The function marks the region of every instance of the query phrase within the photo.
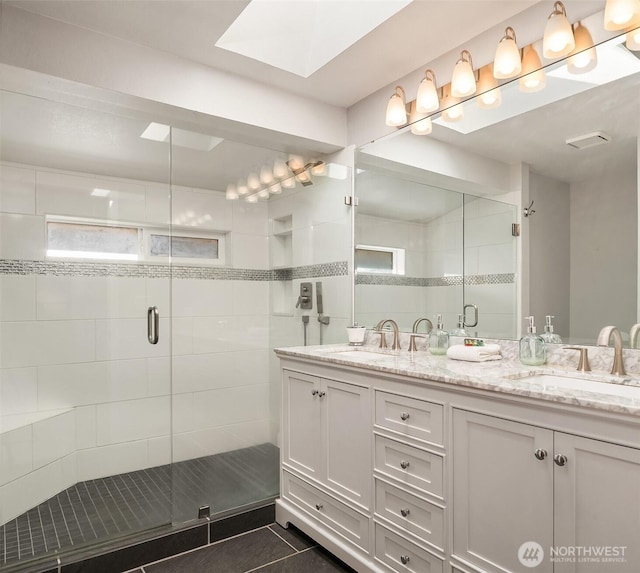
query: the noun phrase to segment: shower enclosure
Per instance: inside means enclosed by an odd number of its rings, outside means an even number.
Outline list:
[[[325,342],[340,340],[351,313],[348,302],[332,307],[333,294],[348,289],[349,213],[342,200],[350,185],[349,171],[316,181],[316,196],[297,202],[300,185],[273,202],[229,201],[224,194],[226,186],[259,174],[262,166],[284,165],[290,154],[251,145],[206,129],[199,131],[145,110],[118,108],[80,98],[49,98],[2,90],[0,166],[0,570],[13,571],[47,557],[65,556],[209,515],[214,519],[266,503],[278,495],[279,374],[272,347],[303,342],[294,297],[298,280],[325,280],[325,312],[333,317],[323,334]],[[303,260],[291,243],[295,236],[306,238],[311,258]],[[330,195],[336,201],[310,218],[307,211]]]

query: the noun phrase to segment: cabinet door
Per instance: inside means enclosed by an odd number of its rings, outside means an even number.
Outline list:
[[[567,456],[565,465],[555,467],[555,547],[559,552],[555,567],[555,573],[603,573],[609,571],[619,573],[637,573],[640,569],[640,450],[599,441],[560,433],[555,434],[555,454]],[[574,559],[562,559],[574,547],[576,553],[585,552],[584,558],[579,555]]]
[[[323,440],[326,468],[325,473],[327,486],[367,509],[370,507],[370,499],[372,475],[371,458],[371,405],[369,389],[323,378],[323,386],[326,394],[321,398],[324,410]]]
[[[518,556],[520,547],[527,542],[536,542],[546,551],[551,546],[553,531],[553,433],[549,430],[460,410],[454,410],[452,454],[453,458],[453,551],[455,555],[488,572],[516,572],[529,570],[520,561]],[[552,563],[546,557],[535,569],[536,573],[548,573],[553,570]],[[535,458],[536,449],[547,451],[547,456],[541,460]]]
[[[289,371],[283,370],[283,462],[307,476],[320,480],[322,472],[322,457],[320,453],[321,443],[321,399],[319,394],[321,383],[320,378]]]

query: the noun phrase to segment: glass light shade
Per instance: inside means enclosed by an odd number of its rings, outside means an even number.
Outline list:
[[[430,118],[417,111],[417,104],[414,100],[411,105],[411,110],[409,118],[409,121],[411,125],[411,133],[415,135],[429,135],[432,131],[432,123]]]
[[[586,27],[582,26],[580,22],[574,30],[574,34],[576,46],[567,61],[567,69],[570,73],[577,74],[585,73],[595,68],[597,64],[597,55],[591,35]]]
[[[290,155],[287,163],[290,170],[295,172],[296,171],[303,168],[305,164],[304,160],[301,156],[295,155]]]
[[[281,181],[281,184],[283,188],[294,188],[296,184],[295,178],[293,176],[286,178]]]
[[[485,109],[490,109],[498,107],[501,105],[501,91],[498,86],[490,66],[486,66],[480,70],[480,75],[478,85],[478,92],[479,94],[476,99],[478,107]]]
[[[279,158],[274,161],[274,165],[273,172],[274,176],[279,179],[282,179],[288,176],[289,170],[284,159]]]
[[[463,50],[461,57],[455,65],[452,77],[451,86],[451,95],[456,98],[463,98],[474,94],[476,90],[476,84],[475,75],[473,69],[471,56],[468,51]]]
[[[298,174],[294,177],[301,183],[306,183],[310,181],[311,181],[311,179],[308,172],[307,171],[303,171]]]
[[[441,106],[443,110],[441,116],[444,121],[451,122],[460,122],[464,117],[464,111],[463,104],[458,102],[459,100],[451,95],[449,95],[444,98]]]
[[[407,122],[407,118],[405,98],[405,94],[403,88],[400,86],[396,86],[395,91],[389,100],[386,112],[386,125],[393,127],[404,126]]]
[[[326,175],[326,165],[324,162],[320,162],[319,164],[312,167],[311,168],[311,174],[315,176],[322,176]]]
[[[493,70],[493,76],[498,79],[507,79],[515,77],[521,73],[521,60],[520,51],[516,42],[515,32],[512,28],[508,27],[505,32],[505,36],[500,41],[497,47],[494,59]]]
[[[245,200],[250,203],[256,203],[258,202],[258,198],[256,194],[253,194],[246,197]]]
[[[237,191],[240,197],[248,194],[249,190],[245,182],[241,180],[239,180],[237,184]]]
[[[565,8],[561,1],[554,4],[554,9],[547,21],[543,38],[543,56],[548,59],[553,59],[565,56],[572,52],[575,47],[575,41],[572,27],[567,18]]]
[[[640,17],[640,0],[607,0],[604,13],[604,29],[611,31],[621,30],[630,26],[635,19]]]
[[[418,113],[429,113],[438,110],[440,105],[435,76],[432,70],[428,69],[425,73],[425,76],[420,83],[418,88],[416,100],[416,109]]]
[[[262,167],[260,173],[260,182],[265,185],[269,185],[274,179],[274,177],[272,171],[267,167]]]
[[[628,32],[626,36],[626,46],[629,50],[634,51],[640,51],[640,28],[636,29]]]
[[[546,85],[546,77],[539,55],[532,45],[525,47],[522,62],[522,76],[519,80],[519,88],[521,92],[532,93],[542,90]]]
[[[268,188],[264,188],[259,191],[258,190],[257,197],[263,199],[268,198],[270,194]]]
[[[231,184],[228,184],[226,190],[226,199],[229,200],[234,200],[239,198],[239,194],[237,190],[235,185]]]
[[[254,190],[254,191],[260,188],[260,181],[258,177],[255,173],[254,174],[253,172],[249,174],[247,181],[247,185],[250,190]]]
[[[280,183],[278,182],[275,183],[269,187],[269,193],[274,194],[278,194],[282,192],[282,188]]]

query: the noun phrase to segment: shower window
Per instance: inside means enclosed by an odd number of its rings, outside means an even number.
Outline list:
[[[357,245],[355,251],[355,272],[392,274],[405,275],[405,249],[377,246],[361,245]]]
[[[149,243],[149,253],[151,257],[170,257],[182,259],[192,259],[200,261],[220,262],[220,238],[209,238],[190,236],[175,236],[171,237],[168,235],[151,233]]]

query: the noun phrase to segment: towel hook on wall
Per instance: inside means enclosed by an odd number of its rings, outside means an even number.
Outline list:
[[[534,201],[532,200],[529,206],[524,208],[524,216],[525,218],[530,216],[532,215],[536,212],[532,207],[534,203]]]

